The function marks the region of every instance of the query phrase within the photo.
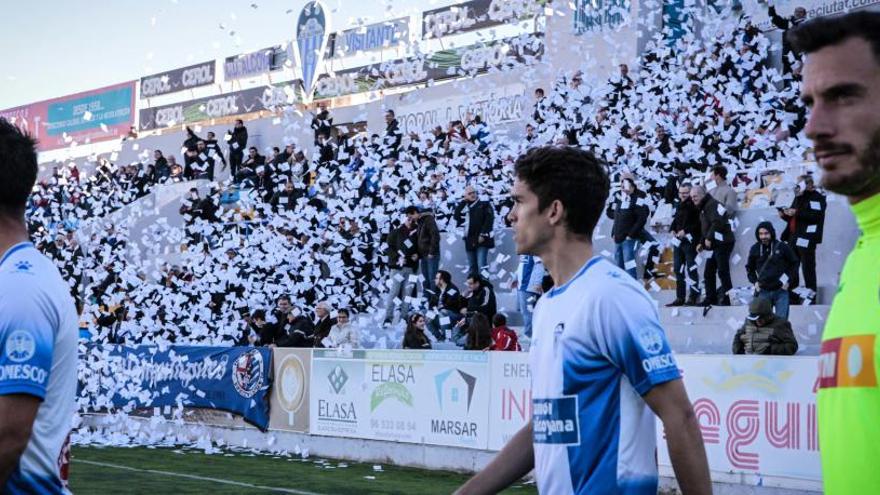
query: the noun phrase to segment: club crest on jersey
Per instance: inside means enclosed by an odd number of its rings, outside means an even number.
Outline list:
[[[243,354],[236,359],[233,364],[232,375],[232,380],[235,390],[243,397],[248,398],[252,397],[259,391],[263,384],[263,361],[262,354],[256,349],[252,349]]]
[[[663,348],[663,337],[660,331],[655,328],[651,328],[649,327],[638,332],[638,340],[642,348],[649,354],[658,354]]]
[[[27,332],[23,330],[15,330],[9,334],[6,340],[5,348],[5,352],[8,359],[13,362],[20,363],[29,360],[34,355],[36,346],[34,338]]]

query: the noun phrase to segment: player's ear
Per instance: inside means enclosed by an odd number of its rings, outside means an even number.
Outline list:
[[[547,217],[550,224],[554,226],[560,224],[563,220],[565,214],[565,210],[563,205],[560,200],[556,199],[557,200],[553,200],[547,208]]]

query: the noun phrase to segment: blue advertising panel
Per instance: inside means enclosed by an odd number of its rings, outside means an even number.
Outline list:
[[[101,125],[110,126],[129,123],[132,117],[133,86],[130,84],[125,86],[98,92],[77,98],[52,102],[48,104],[47,112],[48,120],[46,124],[48,134],[53,136],[65,133],[72,133],[92,129]]]
[[[262,430],[266,430],[269,422],[269,397],[271,361],[271,351],[266,348],[233,347],[172,346],[162,350],[156,346],[90,346],[83,360],[94,362],[85,366],[85,373],[80,375],[81,387],[99,389],[90,393],[90,397],[103,397],[109,404],[89,404],[98,410],[108,406],[128,412],[135,409],[172,407],[204,408],[227,411],[236,414]],[[101,374],[101,367],[111,372]]]

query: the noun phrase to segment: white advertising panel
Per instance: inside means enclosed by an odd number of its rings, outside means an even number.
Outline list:
[[[531,379],[527,353],[513,352],[492,352],[490,359],[490,380],[491,384],[489,418],[490,432],[488,449],[493,450],[500,450],[529,420],[532,416]]]
[[[814,387],[817,379],[817,357],[783,357],[771,358],[759,356],[679,355],[676,359],[684,373],[685,384],[700,424],[711,470],[715,472],[755,474],[817,481],[821,480]],[[660,465],[671,466],[661,426],[658,421],[658,452]]]
[[[488,429],[489,391],[488,354],[481,352],[437,351],[357,351],[345,355],[333,350],[316,350],[313,354],[310,396],[312,411],[310,432],[314,434],[486,449],[489,435]]]

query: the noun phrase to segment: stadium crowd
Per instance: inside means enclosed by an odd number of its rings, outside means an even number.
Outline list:
[[[825,201],[808,174],[799,178],[794,203],[778,208],[787,228],[777,235],[771,223],[742,227],[736,214],[742,205],[771,199],[754,193],[770,186],[777,162],[800,162],[806,154],[805,110],[795,96],[800,63],[787,59],[782,73],[768,64],[769,40],[744,17],[736,25],[718,25],[716,35],[698,38],[688,32],[672,50],[663,39],[652,40],[635,69],[623,63],[610,81],[588,76],[589,70],[563,74],[551,89],[535,89],[535,102],[522,138],[501,138],[475,113],[423,134],[404,134],[393,110],[387,109],[384,129],[359,134],[334,128],[331,110],[321,103],[311,118],[313,146],[285,143],[264,154],[249,143],[246,125],[240,119],[220,142],[212,132],[203,138],[187,127],[182,166],[156,149],[151,163],[119,167],[100,157],[95,173],[86,177],[71,163],[38,184],[29,212],[30,231],[38,246],[57,262],[68,279],[92,340],[115,343],[167,342],[230,345],[429,348],[438,341],[449,340],[468,349],[518,349],[517,336],[496,304],[495,289],[516,289],[528,337],[531,307],[548,284],[540,261],[524,255],[514,275],[499,268],[507,253],[490,254],[507,218],[512,162],[525,148],[546,144],[582,146],[606,160],[614,184],[608,210],[617,263],[633,276],[654,277],[664,248],[673,249],[677,297],[670,305],[729,305],[733,291],[730,258],[735,242],[752,242],[739,232],[754,227],[755,240],[745,268],[755,296],[769,302],[780,322],[786,320],[791,296],[808,304],[816,296],[815,246],[822,241]],[[158,184],[194,179],[213,181],[206,195],[193,186],[182,202],[183,231],[158,220],[148,242],[187,246],[175,257],[142,256],[131,235],[132,220],[108,222],[105,215],[145,195]],[[763,306],[753,308],[743,334],[774,321]],[[450,239],[462,239],[468,266],[451,266]],[[467,276],[464,291],[452,281]],[[214,181],[228,167],[229,180]]]

